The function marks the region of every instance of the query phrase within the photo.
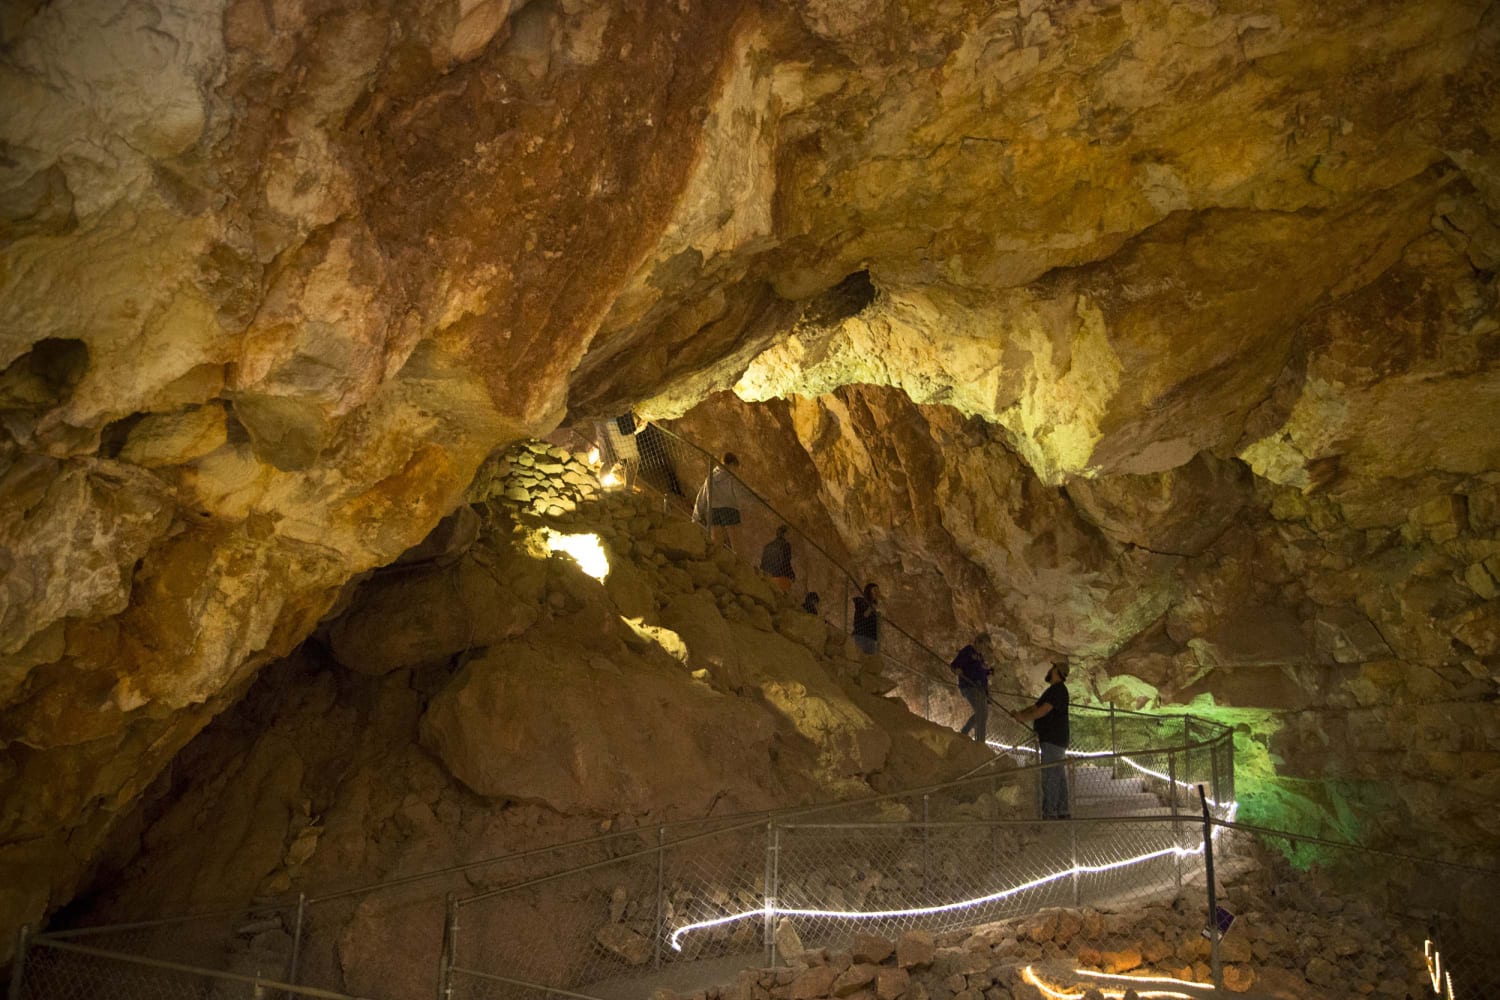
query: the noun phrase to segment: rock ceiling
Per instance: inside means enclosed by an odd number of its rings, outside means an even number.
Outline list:
[[[181,5],[91,0],[11,5],[0,17],[0,566],[0,913],[34,915],[61,901],[115,818],[192,735],[308,633],[352,576],[393,559],[455,506],[481,460],[499,444],[632,405],[668,417],[727,387],[747,401],[795,396],[785,413],[811,442],[820,398],[841,386],[885,386],[949,414],[931,417],[954,442],[984,425],[978,483],[1006,462],[1028,469],[1038,498],[1060,486],[1111,539],[1130,539],[1140,507],[1121,477],[1150,477],[1165,510],[1177,485],[1272,490],[1287,517],[1452,543],[1464,601],[1487,600],[1465,643],[1494,663],[1500,341],[1495,272],[1500,255],[1500,12],[1471,0],[1305,3],[771,0],[465,0],[432,6],[249,0]],[[1025,552],[991,557],[979,582],[1005,592]],[[986,501],[956,473],[947,498],[956,510]],[[1153,618],[1118,610],[1125,639]]]

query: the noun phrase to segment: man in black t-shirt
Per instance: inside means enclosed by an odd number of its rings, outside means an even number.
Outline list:
[[[1070,819],[1069,799],[1065,764],[1067,747],[1069,742],[1069,695],[1065,683],[1068,676],[1068,666],[1065,662],[1051,665],[1046,676],[1048,687],[1034,705],[1027,709],[1010,712],[1012,718],[1019,722],[1033,722],[1040,747],[1043,769],[1041,814],[1043,819]]]

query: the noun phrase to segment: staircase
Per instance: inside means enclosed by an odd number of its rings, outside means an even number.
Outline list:
[[[1070,790],[1072,797],[1072,815],[1078,819],[1130,816],[1158,816],[1171,814],[1170,804],[1163,802],[1163,796],[1147,789],[1145,779],[1138,775],[1117,778],[1110,767],[1090,764],[1073,764],[1070,775]]]

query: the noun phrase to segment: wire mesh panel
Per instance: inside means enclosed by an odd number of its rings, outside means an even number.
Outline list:
[[[297,909],[296,904],[278,904],[249,910],[211,913],[130,924],[77,928],[42,935],[35,939],[38,945],[53,940],[120,954],[222,970],[238,974],[285,980],[291,968]]]
[[[654,852],[611,861],[586,870],[498,892],[463,905],[459,911],[455,966],[508,976],[520,981],[553,985],[575,990],[591,982],[615,977],[651,963],[657,946],[652,930],[659,863]]]
[[[1067,850],[1043,836],[1042,826],[998,828],[985,823],[955,825],[815,826],[790,827],[781,831],[776,890],[776,906],[805,946],[840,946],[859,933],[896,937],[913,928],[942,931],[1021,914],[1070,898],[1070,886],[1044,876],[1066,866]]]
[[[45,938],[34,939],[26,953],[18,1000],[271,1000],[277,998],[323,997],[327,1000],[353,999],[330,991],[296,989],[271,976],[263,978],[168,962],[81,945],[71,941],[56,941]]]
[[[724,829],[694,832],[691,828],[660,831],[654,839],[644,835],[630,854],[562,875],[461,900],[454,965],[467,990],[478,996],[525,995],[526,984],[544,985],[590,996],[618,992],[667,965],[735,957],[738,964],[756,964],[764,948],[762,912],[767,844],[763,824],[718,822]]]
[[[763,913],[770,857],[770,833],[767,825],[756,825],[669,847],[663,854],[663,961],[697,961],[735,956],[754,958],[764,952],[766,940]]]

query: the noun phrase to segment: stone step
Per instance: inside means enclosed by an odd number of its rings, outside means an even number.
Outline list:
[[[1120,814],[1127,810],[1140,809],[1164,810],[1169,811],[1156,796],[1146,793],[1131,795],[1106,796],[1082,795],[1075,793],[1073,797],[1073,804],[1075,811],[1085,807],[1102,811],[1096,814]]]

